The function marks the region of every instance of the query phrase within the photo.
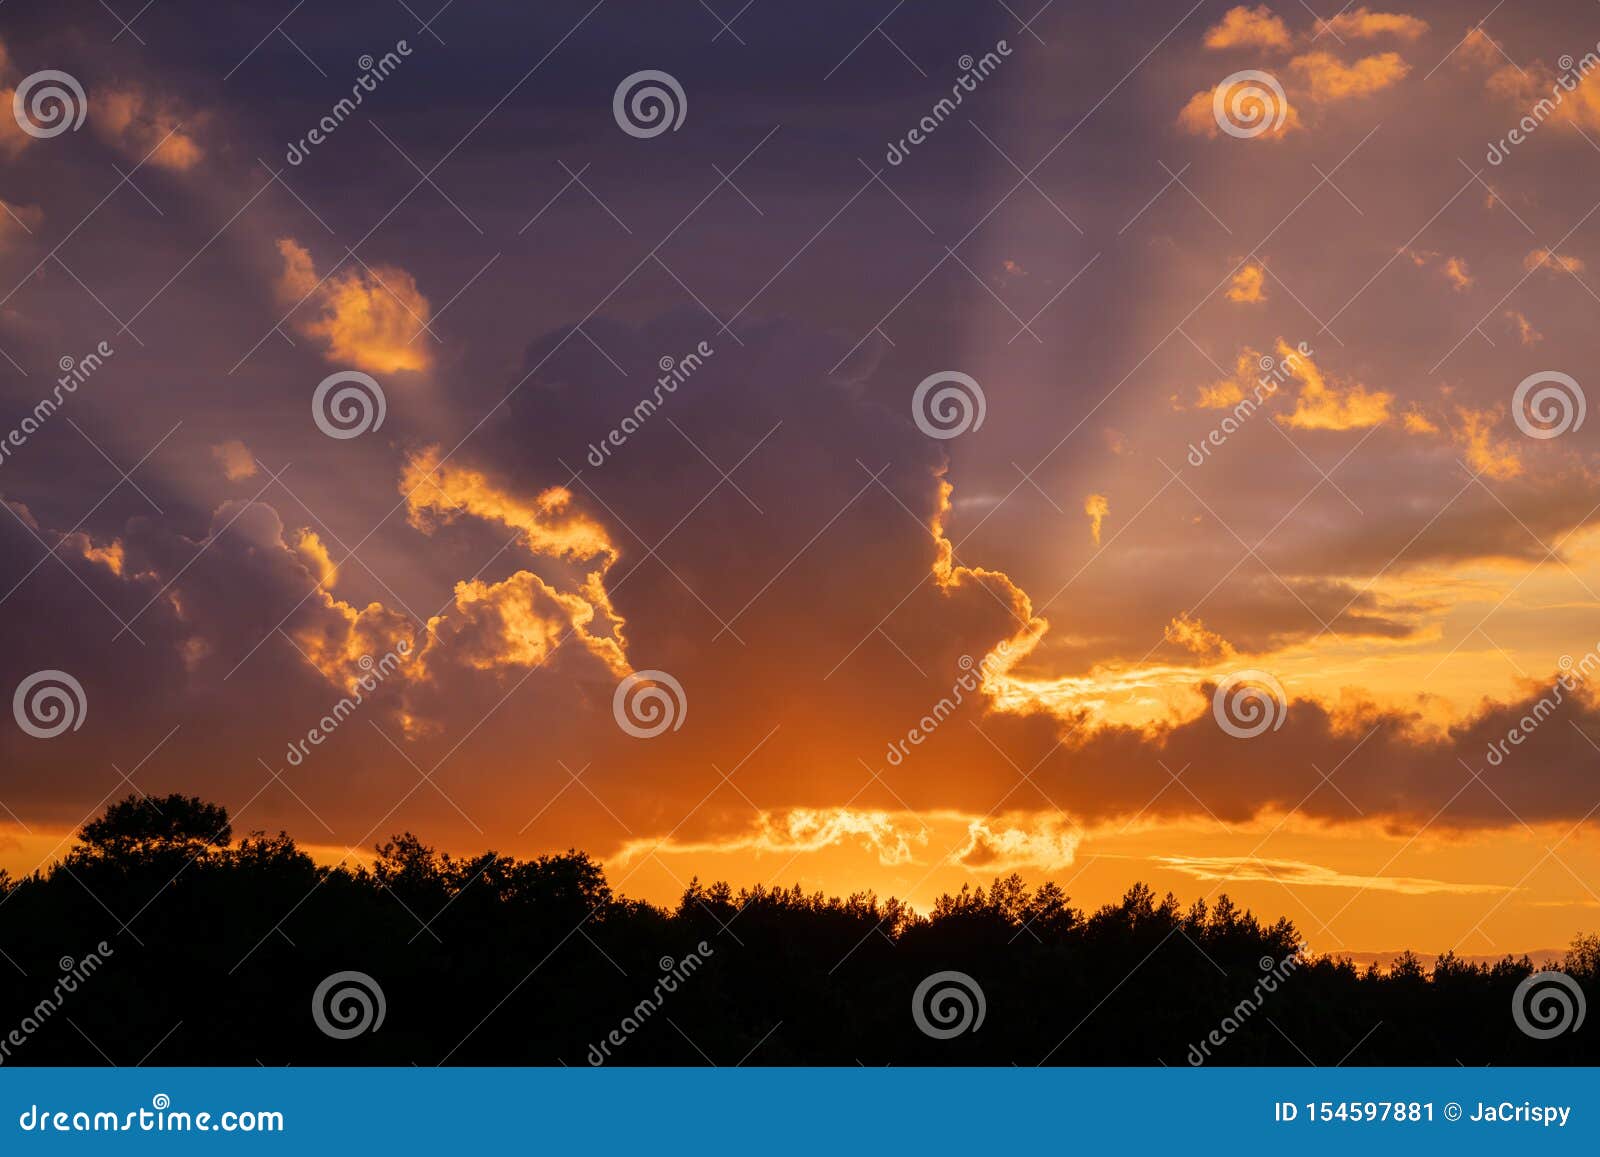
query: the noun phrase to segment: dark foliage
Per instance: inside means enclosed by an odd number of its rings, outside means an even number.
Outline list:
[[[1476,966],[1446,954],[1430,971],[1409,956],[1385,973],[1333,959],[1295,959],[1300,936],[1287,920],[1265,925],[1224,898],[1187,908],[1136,884],[1119,903],[1086,915],[1052,882],[1030,891],[1016,876],[941,899],[926,917],[896,901],[690,883],[675,912],[614,896],[599,865],[580,851],[523,861],[488,853],[466,860],[438,853],[407,833],[382,846],[371,869],[319,868],[284,835],[253,834],[232,845],[225,810],[181,795],[146,801],[131,796],[82,829],[81,844],[47,872],[0,884],[0,1060],[12,1064],[572,1064],[835,1064],[1172,1064],[1437,1064],[1593,1064],[1600,1061],[1595,1025],[1545,1041],[1524,1035],[1511,1017],[1513,990],[1534,968],[1526,958]],[[970,975],[982,989],[987,1007],[981,1028],[946,1040],[925,1035],[912,1017],[912,995],[923,978],[950,969]],[[334,1040],[313,1021],[313,993],[326,977],[346,970],[368,973],[383,990],[387,1015],[378,1030]],[[1600,939],[1581,938],[1565,963],[1591,1000],[1600,988]],[[62,994],[57,981],[104,943],[100,967]],[[661,994],[659,979],[698,955],[698,968]],[[1267,994],[1258,985],[1272,970],[1284,976]]]

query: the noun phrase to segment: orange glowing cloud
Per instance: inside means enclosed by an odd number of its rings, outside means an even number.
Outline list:
[[[1307,862],[1287,860],[1268,860],[1253,856],[1158,856],[1152,861],[1201,880],[1236,882],[1256,881],[1280,883],[1287,887],[1329,887],[1397,893],[1402,895],[1451,894],[1496,894],[1511,891],[1507,885],[1460,883],[1402,876],[1350,874]]]
[[[607,567],[620,556],[604,526],[573,508],[573,492],[563,487],[550,487],[531,499],[523,498],[479,471],[445,459],[436,445],[412,453],[404,465],[399,486],[406,498],[409,518],[414,526],[428,532],[462,514],[498,522],[521,533],[520,542],[533,554],[583,561],[600,558]]]
[[[186,172],[199,164],[205,154],[198,142],[181,127],[183,120],[173,109],[137,86],[112,90],[96,90],[93,96],[93,114],[89,120],[101,137],[135,160],[149,156],[148,164],[178,172]]]
[[[1473,27],[1457,47],[1456,52],[1459,61],[1466,65],[1491,66],[1504,57],[1497,41],[1480,27]]]
[[[1236,649],[1218,633],[1207,628],[1201,620],[1183,612],[1172,619],[1164,630],[1165,641],[1181,647],[1206,662],[1223,662],[1235,657]]]
[[[0,156],[4,156],[7,160],[13,160],[26,149],[35,142],[35,138],[24,131],[13,116],[0,116]],[[0,108],[11,110],[16,90],[8,86],[0,86]]]
[[[1531,273],[1542,269],[1552,272],[1565,272],[1571,274],[1582,274],[1586,268],[1586,263],[1580,258],[1567,254],[1563,254],[1547,249],[1539,248],[1530,252],[1524,259],[1524,269]]]
[[[1265,5],[1258,5],[1254,9],[1241,5],[1228,10],[1220,21],[1206,31],[1204,41],[1205,47],[1216,50],[1238,47],[1288,48],[1291,42],[1290,35],[1282,19],[1276,15]]]
[[[1218,111],[1220,101],[1223,117],[1232,128],[1228,135],[1253,140],[1281,140],[1292,131],[1304,128],[1298,112],[1286,98],[1270,88],[1249,80],[1241,80],[1226,88],[1221,82],[1213,88],[1195,93],[1180,112],[1176,122],[1180,128],[1194,135],[1214,138],[1224,134]]]
[[[614,860],[624,867],[646,857],[662,855],[728,855],[742,852],[794,857],[852,845],[874,855],[881,865],[890,867],[924,862],[918,852],[938,848],[929,841],[934,829],[964,831],[965,840],[933,858],[979,873],[1025,870],[1056,871],[1072,865],[1081,836],[1077,826],[1068,816],[1011,813],[998,817],[969,815],[953,811],[887,811],[841,807],[762,810],[747,829],[705,839],[633,839],[624,844]]]
[[[1406,412],[1403,417],[1403,428],[1407,433],[1420,436],[1432,435],[1439,433],[1439,426],[1420,409],[1413,407]]]
[[[331,588],[335,581],[337,566],[333,562],[325,545],[317,533],[308,529],[302,529],[298,534],[294,544],[294,552],[318,584],[326,588]]]
[[[1026,869],[1057,871],[1072,865],[1082,833],[1065,814],[1054,819],[1042,818],[1029,825],[996,827],[987,818],[971,820],[968,825],[968,843],[955,854],[956,861],[970,870],[1004,872]]]
[[[928,829],[916,814],[836,807],[826,808],[796,808],[779,812],[761,811],[748,832],[697,842],[675,840],[670,836],[660,840],[633,840],[625,844],[615,859],[624,866],[640,857],[655,854],[721,854],[740,851],[789,855],[814,852],[851,842],[874,853],[885,867],[914,862],[913,846],[927,845]]]
[[[473,580],[456,583],[451,611],[430,620],[429,629],[448,644],[451,660],[483,671],[503,667],[531,667],[543,664],[569,636],[578,639],[619,679],[630,671],[619,637],[597,637],[588,633],[601,607],[583,595],[558,591],[539,576],[523,570],[496,584]],[[424,660],[434,658],[431,643]]]
[[[1600,129],[1600,82],[1594,69],[1592,53],[1574,67],[1569,59],[1566,67],[1558,71],[1542,61],[1535,61],[1523,68],[1511,62],[1497,43],[1486,36],[1473,42],[1472,51],[1462,56],[1469,65],[1493,68],[1486,80],[1486,90],[1519,116],[1517,126],[1525,133],[1531,133],[1544,123],[1563,125],[1581,132]]]
[[[212,455],[222,468],[225,478],[229,481],[236,481],[252,477],[256,474],[257,470],[253,455],[245,444],[237,439],[211,446]]]
[[[87,560],[102,566],[118,577],[124,574],[126,559],[124,544],[119,540],[114,539],[107,543],[97,545],[87,533],[76,532],[65,536],[63,542],[71,549],[75,549]]]
[[[1513,324],[1522,345],[1531,345],[1543,340],[1543,334],[1536,329],[1525,315],[1515,310],[1507,310],[1503,316]]]
[[[1101,545],[1101,534],[1103,521],[1110,514],[1108,500],[1103,494],[1090,494],[1085,500],[1083,511],[1091,519],[1091,535],[1096,546]]]
[[[1462,451],[1468,465],[1475,471],[1496,480],[1506,480],[1520,476],[1524,470],[1519,452],[1511,443],[1493,438],[1493,432],[1499,421],[1499,415],[1492,411],[1471,409],[1462,407],[1457,410],[1458,423],[1452,430],[1453,441]]]
[[[1298,429],[1338,431],[1365,428],[1382,424],[1389,419],[1393,395],[1386,392],[1370,391],[1360,383],[1338,385],[1308,357],[1299,355],[1284,343],[1279,342],[1280,363],[1301,386],[1292,413],[1278,416],[1279,423]]]
[[[1447,259],[1443,267],[1443,273],[1456,291],[1463,291],[1469,288],[1474,284],[1474,280],[1469,271],[1465,260],[1457,257],[1452,257]]]
[[[1393,85],[1408,74],[1411,66],[1394,52],[1374,54],[1347,65],[1329,52],[1317,51],[1294,57],[1289,66],[1300,74],[1309,87],[1311,99],[1318,103],[1328,103],[1370,95]]]
[[[954,565],[954,545],[945,534],[945,521],[950,511],[953,486],[940,472],[937,476],[938,503],[929,525],[935,547],[932,574],[939,589],[947,595],[965,588],[970,584],[986,587],[1002,605],[1007,607],[1019,629],[986,657],[984,668],[1001,676],[1027,657],[1048,628],[1048,621],[1034,614],[1031,598],[1003,572]]]
[[[1227,294],[1229,301],[1254,304],[1267,301],[1267,296],[1264,290],[1265,270],[1259,263],[1249,263],[1242,267],[1232,278]]]
[[[436,691],[449,684],[445,669],[491,671],[542,666],[570,637],[612,677],[628,674],[622,623],[604,586],[605,572],[618,556],[602,526],[570,508],[573,495],[561,488],[551,488],[525,499],[476,470],[445,463],[436,447],[412,453],[401,474],[410,524],[427,534],[462,516],[494,521],[518,531],[518,543],[531,554],[556,561],[597,564],[564,585],[522,569],[497,582],[474,578],[456,583],[450,604],[422,624],[375,601],[362,609],[331,594],[338,570],[319,534],[305,528],[289,536],[269,507],[243,523],[262,551],[276,552],[307,587],[306,608],[286,631],[301,655],[331,682],[348,690],[368,676],[378,656],[394,654],[384,679],[403,696],[404,708],[397,708],[408,736],[430,730],[431,700],[417,700],[424,685]]]
[[[1388,35],[1412,42],[1428,31],[1430,25],[1422,19],[1403,13],[1374,12],[1363,6],[1347,12],[1342,12],[1327,20],[1318,22],[1318,29],[1328,31],[1342,39],[1374,39]]]
[[[1475,282],[1465,260],[1459,257],[1452,256],[1446,258],[1439,266],[1439,271],[1451,284],[1456,291],[1463,291],[1471,287]],[[1422,268],[1437,260],[1441,256],[1437,251],[1406,248],[1398,251],[1416,267]]]
[[[281,299],[296,306],[307,301],[320,311],[316,318],[300,323],[301,332],[326,344],[325,359],[332,363],[373,372],[426,371],[432,363],[426,345],[416,340],[431,316],[431,306],[407,271],[386,266],[332,273],[319,280],[309,251],[288,237],[276,243],[285,264],[277,286]]]
[[[1254,394],[1259,402],[1262,396],[1258,391],[1260,380],[1261,353],[1249,346],[1242,348],[1236,359],[1234,377],[1220,380],[1210,385],[1201,385],[1196,388],[1195,407],[1202,409],[1231,409],[1245,399],[1247,390]]]
[[[613,672],[625,675],[630,669],[625,655],[624,620],[614,607],[603,580],[619,554],[604,526],[573,508],[573,494],[563,487],[551,487],[527,499],[478,471],[443,460],[438,447],[429,447],[408,457],[400,482],[411,524],[427,533],[463,515],[495,522],[519,532],[518,541],[525,550],[537,556],[595,565],[567,592],[524,570],[495,585],[475,580],[456,584],[454,608],[464,621],[478,629],[479,641],[461,648],[474,667],[538,664],[569,633]],[[435,630],[443,621],[437,617],[428,624]],[[424,658],[431,658],[435,645],[431,642]],[[600,621],[600,634],[589,629]]]
[[[15,96],[14,85],[0,85],[0,110],[5,110],[8,115],[0,115],[0,154],[12,160],[37,139],[24,131],[15,117],[9,115]],[[4,42],[0,40],[0,75],[8,75],[12,69],[9,54]]]

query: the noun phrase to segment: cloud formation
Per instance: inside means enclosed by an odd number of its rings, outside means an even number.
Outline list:
[[[378,373],[401,371],[425,372],[433,363],[425,335],[432,307],[410,274],[393,266],[346,268],[318,277],[310,252],[290,237],[276,242],[283,264],[277,287],[280,299],[297,311],[304,308],[313,315],[297,322],[300,332],[324,345],[328,363]]]
[[[1217,50],[1240,47],[1287,48],[1291,42],[1290,34],[1282,19],[1273,13],[1269,7],[1263,4],[1252,8],[1242,5],[1230,8],[1219,22],[1208,29],[1203,37],[1206,48]]]
[[[1329,51],[1313,51],[1291,59],[1290,66],[1309,88],[1310,99],[1317,103],[1330,103],[1368,96],[1394,85],[1409,73],[1411,66],[1393,51],[1365,56],[1348,65]]]
[[[1279,363],[1299,385],[1292,411],[1276,420],[1293,429],[1339,431],[1365,428],[1382,424],[1389,419],[1393,395],[1383,391],[1370,390],[1361,383],[1342,384],[1333,379],[1309,357],[1298,356],[1281,340],[1278,345]]]
[[[93,111],[90,122],[103,138],[135,162],[149,157],[144,163],[175,172],[186,172],[198,166],[205,157],[205,150],[183,125],[196,121],[195,116],[183,117],[170,102],[164,102],[144,88],[129,86],[120,88],[96,89],[92,95]]]

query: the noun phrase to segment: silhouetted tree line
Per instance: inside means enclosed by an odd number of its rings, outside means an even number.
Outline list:
[[[1287,919],[1265,924],[1224,897],[1187,908],[1136,883],[1119,902],[1086,914],[1053,882],[1029,890],[1016,875],[941,898],[927,916],[869,893],[846,897],[692,882],[674,911],[614,895],[600,866],[581,851],[522,860],[490,853],[464,859],[437,852],[408,833],[382,845],[371,867],[319,867],[285,835],[249,834],[235,844],[224,808],[178,795],[155,799],[130,796],[81,829],[79,843],[47,871],[0,883],[0,1054],[5,1064],[592,1064],[597,1043],[612,1064],[1186,1065],[1214,1031],[1224,1042],[1204,1050],[1209,1064],[1597,1064],[1600,1025],[1539,1041],[1521,1032],[1512,1016],[1513,992],[1534,967],[1525,956],[1483,966],[1445,954],[1430,971],[1409,953],[1385,972],[1330,958],[1304,959],[1285,969],[1302,939]],[[926,977],[950,970],[968,974],[984,994],[982,1025],[945,1040],[926,1035],[913,1016],[913,994]],[[313,994],[328,976],[366,972],[383,991],[382,1026],[344,1040],[326,1035],[313,1017]],[[1577,940],[1564,965],[1591,1002],[1600,988],[1600,937]],[[103,940],[109,952],[65,994],[57,982]],[[1285,975],[1263,996],[1258,985],[1270,967]]]

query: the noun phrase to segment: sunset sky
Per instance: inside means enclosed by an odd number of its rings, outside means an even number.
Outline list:
[[[236,831],[285,829],[324,863],[355,862],[402,829],[454,853],[590,851],[625,895],[671,903],[691,877],[898,896],[916,904],[1012,870],[1096,907],[1140,879],[1189,901],[1218,894],[1297,923],[1313,952],[1502,954],[1562,947],[1600,919],[1600,600],[1600,418],[1583,419],[1600,313],[1600,14],[1592,0],[1232,6],[1212,0],[903,3],[569,0],[522,6],[383,0],[337,7],[11,0],[0,17],[0,692],[59,671],[83,688],[74,729],[36,738],[18,699],[0,731],[0,865],[16,877],[61,855],[81,822],[130,791],[194,793],[229,807]],[[24,131],[29,96],[63,72],[81,89],[82,125]],[[368,374],[384,404],[351,431],[328,414]],[[674,109],[664,125],[628,102],[627,81],[648,70]],[[360,703],[303,743],[365,676]]]

